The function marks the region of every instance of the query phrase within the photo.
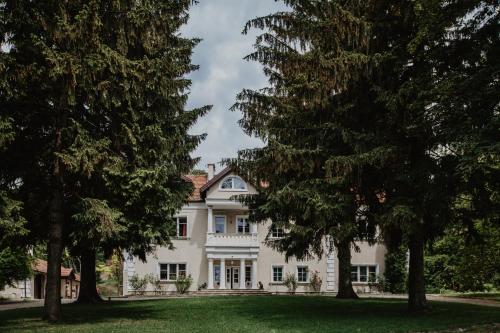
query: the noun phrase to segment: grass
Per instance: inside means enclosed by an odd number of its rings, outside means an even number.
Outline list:
[[[419,315],[409,314],[406,310],[406,302],[402,300],[379,299],[339,300],[329,297],[307,296],[245,296],[243,297],[206,297],[105,303],[98,305],[82,305],[70,304],[63,306],[64,319],[60,324],[50,325],[40,319],[41,308],[37,308],[0,311],[0,332],[138,332],[142,333],[155,332],[272,332],[276,333],[287,332],[371,332],[416,332],[463,328],[490,323],[500,323],[500,308],[455,303],[431,302],[432,309],[427,313]],[[481,329],[472,332],[487,332]]]

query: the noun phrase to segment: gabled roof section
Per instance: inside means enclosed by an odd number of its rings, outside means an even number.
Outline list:
[[[226,167],[226,168],[222,170],[209,181],[200,188],[200,193],[202,193],[209,189],[210,187],[221,179],[229,173],[231,172],[231,168],[230,167]]]
[[[36,259],[33,263],[33,270],[36,272],[47,274],[47,261],[40,259]],[[80,280],[80,278],[79,274],[76,274],[72,268],[67,268],[63,266],[61,266],[61,278],[69,278],[71,279],[74,275],[74,279],[78,281]]]
[[[194,189],[191,195],[188,199],[188,201],[193,202],[195,202],[202,201],[201,194],[201,189],[207,182],[207,176],[205,175],[186,175],[182,178],[193,183]]]

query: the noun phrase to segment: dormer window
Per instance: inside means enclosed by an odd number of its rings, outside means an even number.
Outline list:
[[[231,176],[226,178],[221,182],[220,188],[223,190],[234,190],[239,191],[246,190],[247,188],[246,183],[239,177],[235,176]]]

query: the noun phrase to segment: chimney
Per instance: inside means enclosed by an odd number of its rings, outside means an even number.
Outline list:
[[[215,164],[208,164],[208,178],[209,182],[214,176],[215,172]]]

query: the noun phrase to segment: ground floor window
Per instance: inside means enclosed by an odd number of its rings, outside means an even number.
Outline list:
[[[282,282],[283,280],[283,266],[272,266],[272,281],[275,282]]]
[[[246,266],[245,269],[245,282],[251,282],[251,266]]]
[[[352,282],[366,282],[373,281],[373,282],[377,281],[377,265],[354,265],[352,266],[351,267],[351,278]]]
[[[174,281],[181,277],[185,277],[186,275],[186,264],[184,263],[161,263],[160,266],[160,280]]]
[[[300,282],[308,282],[308,267],[306,266],[298,266],[297,269],[297,281]]]

